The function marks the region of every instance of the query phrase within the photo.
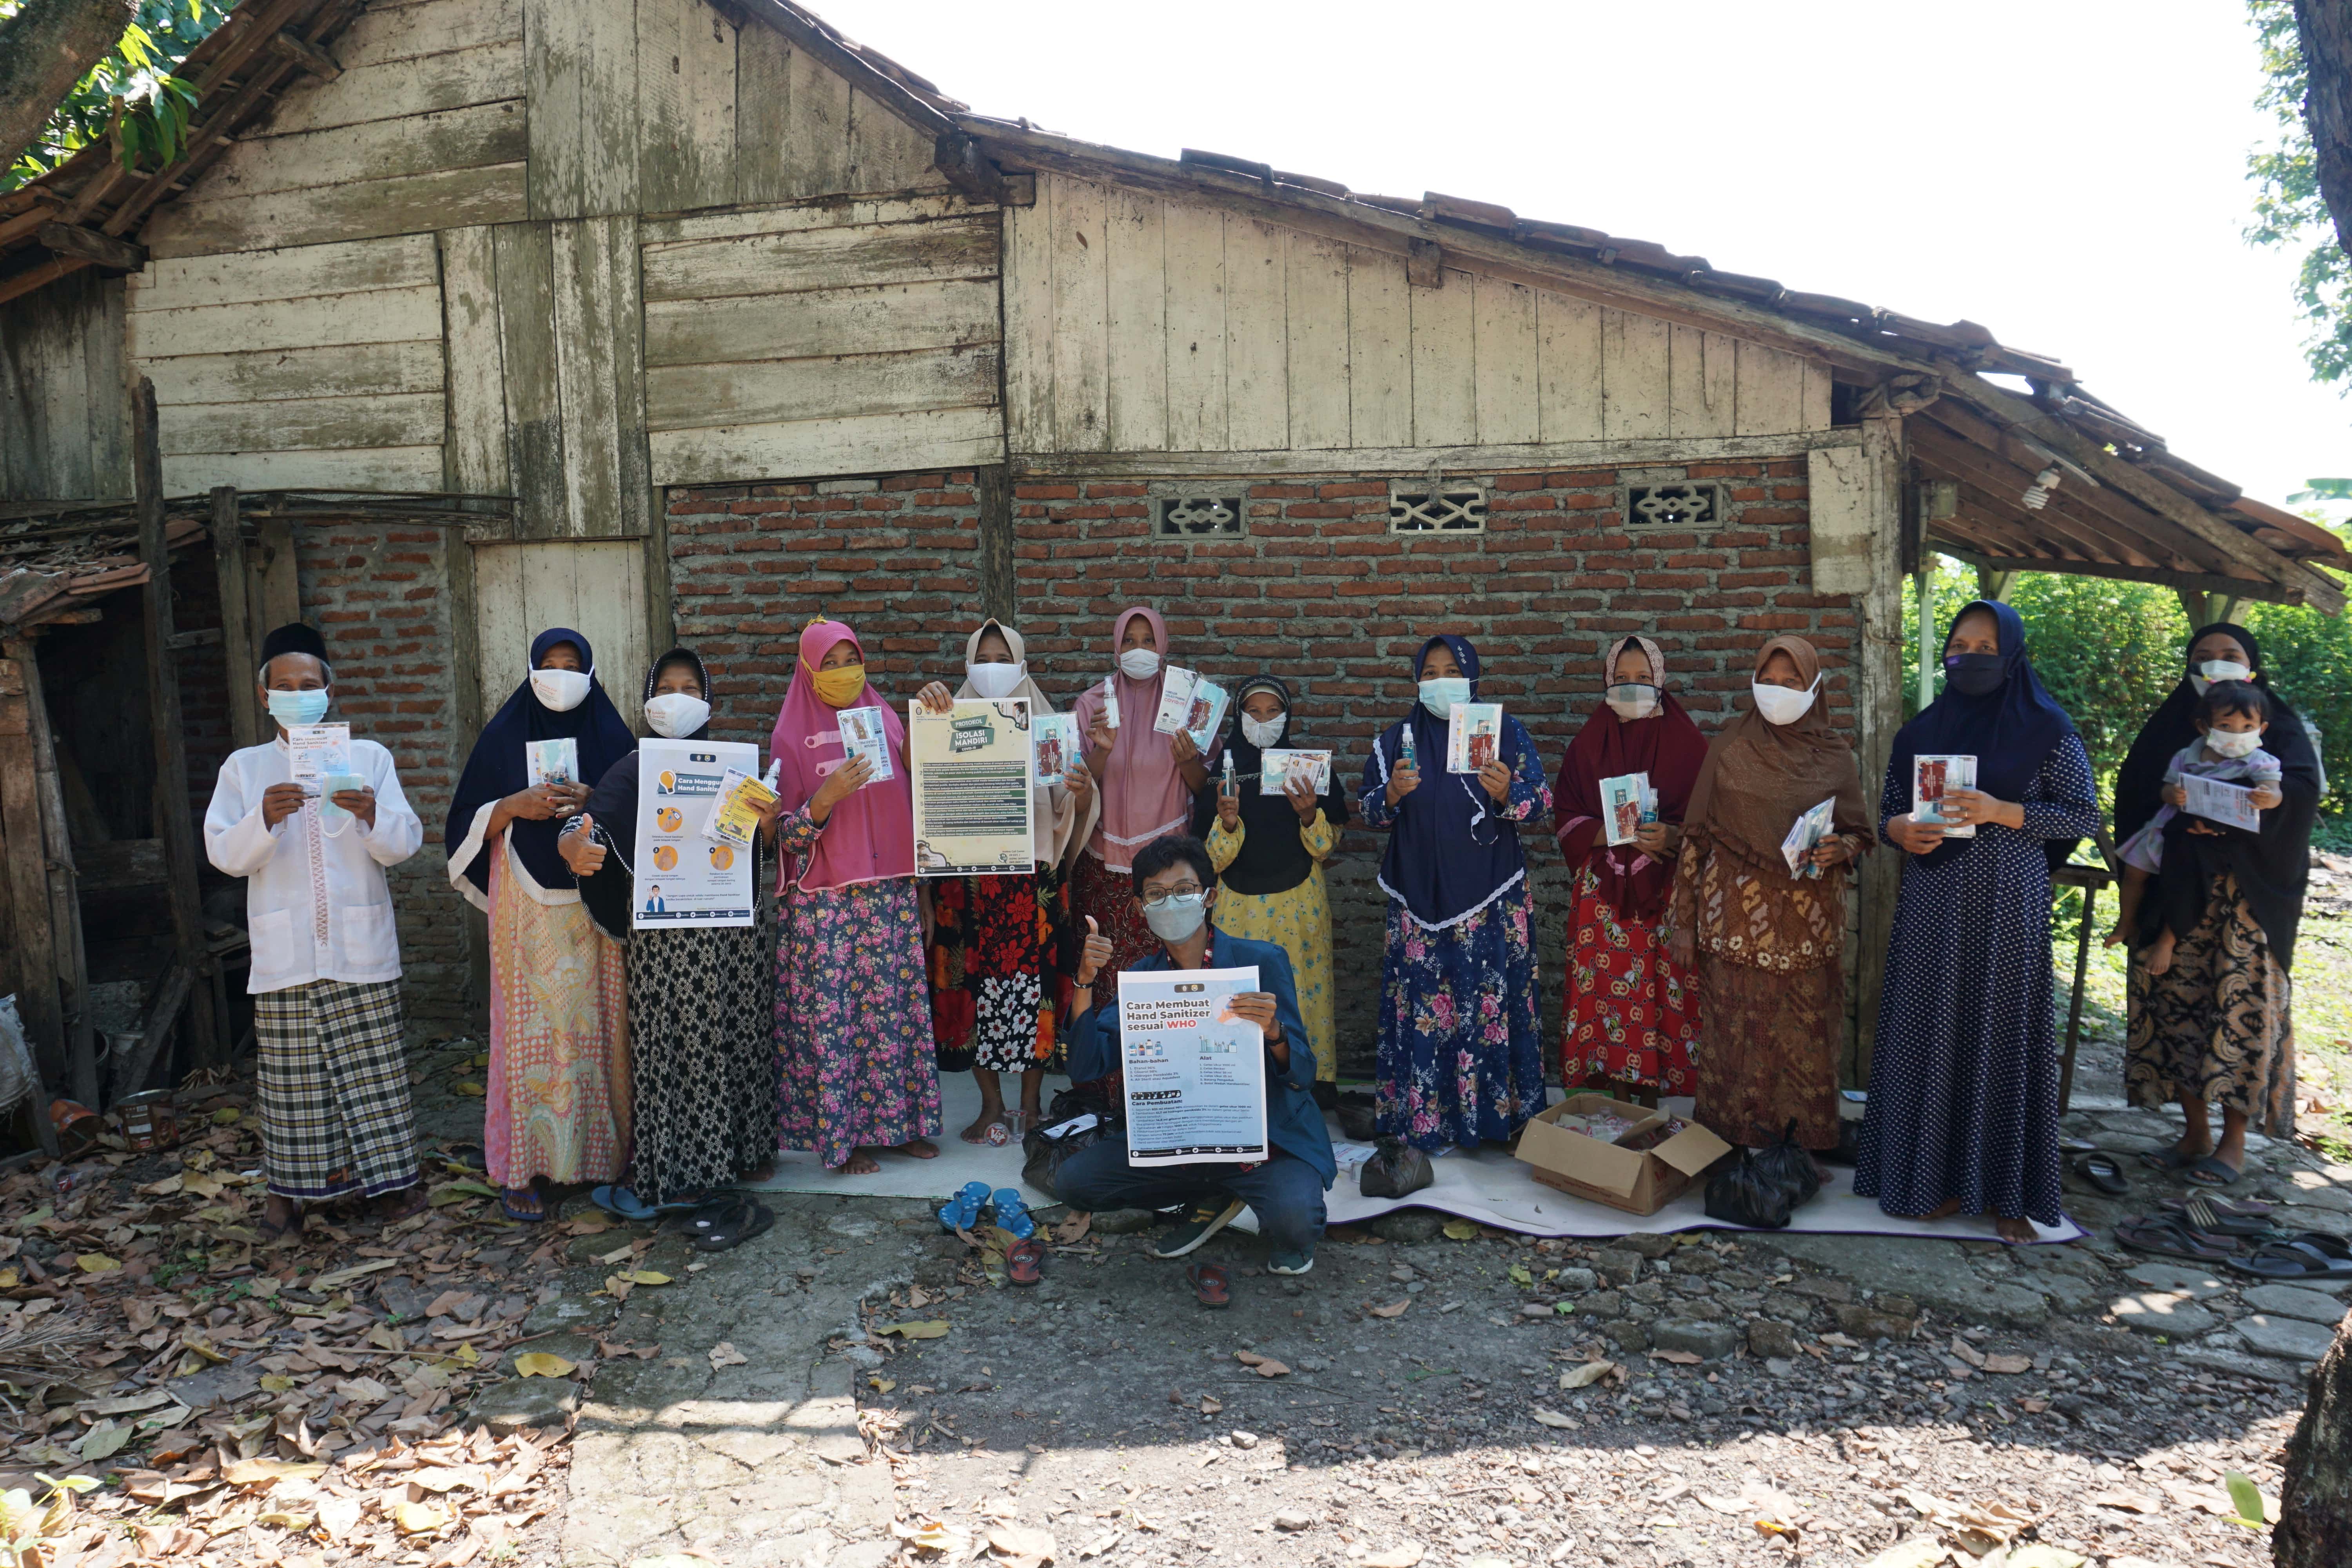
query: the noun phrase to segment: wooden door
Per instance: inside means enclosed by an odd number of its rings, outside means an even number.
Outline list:
[[[592,643],[598,679],[634,730],[643,731],[640,694],[648,658],[644,542],[639,540],[551,539],[540,541],[476,544],[474,556],[483,715],[492,715],[528,674],[528,652],[532,638],[551,626],[576,629]]]

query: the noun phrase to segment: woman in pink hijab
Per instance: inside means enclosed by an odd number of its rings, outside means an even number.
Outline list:
[[[1097,973],[1100,994],[1114,995],[1119,970],[1160,948],[1134,902],[1129,867],[1140,847],[1165,834],[1189,832],[1194,796],[1205,784],[1218,743],[1204,756],[1186,731],[1162,735],[1153,728],[1162,692],[1169,637],[1161,616],[1149,607],[1132,606],[1121,612],[1113,627],[1116,672],[1089,687],[1074,704],[1077,726],[1086,738],[1085,763],[1100,786],[1101,817],[1077,859],[1073,879],[1073,907],[1081,925],[1089,916],[1112,942],[1112,959]]]
[[[916,879],[910,791],[904,722],[866,679],[863,651],[848,626],[818,618],[802,631],[794,675],[771,738],[771,756],[780,762],[781,847],[798,866],[782,889],[775,1014],[781,1075],[778,1147],[815,1151],[827,1167],[849,1174],[876,1173],[880,1149],[934,1159],[942,1112],[933,1054],[931,1013],[924,962],[926,912]],[[872,710],[861,717],[887,749],[890,776],[844,749],[841,722],[846,710]]]

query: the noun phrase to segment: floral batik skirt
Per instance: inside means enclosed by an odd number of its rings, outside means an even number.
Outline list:
[[[1545,1105],[1530,894],[1522,880],[1456,922],[1433,929],[1414,920],[1401,903],[1391,900],[1388,913],[1380,1013],[1377,1096],[1380,1131],[1422,1148],[1507,1139]]]
[[[940,1132],[941,1115],[917,886],[910,877],[824,889],[788,889],[777,952],[775,1039],[781,1064],[777,1142],[782,1150],[814,1150],[827,1167],[840,1167],[859,1147],[887,1148]]]

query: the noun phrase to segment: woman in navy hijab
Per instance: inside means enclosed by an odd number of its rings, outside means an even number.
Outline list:
[[[613,763],[635,750],[635,737],[595,679],[593,648],[578,631],[558,627],[542,632],[530,645],[529,675],[483,729],[453,795],[446,837],[452,886],[488,915],[491,995],[484,1141],[487,1164],[509,1217],[528,1222],[547,1217],[534,1183],[613,1183],[628,1153],[630,1101],[622,948],[596,928],[558,847],[558,835]]]
[[[1886,962],[1854,1190],[1894,1215],[1943,1219],[1956,1215],[1990,1215],[2003,1241],[2032,1242],[2035,1226],[2061,1225],[2057,1064],[2052,1016],[2051,871],[2100,820],[2090,763],[2074,725],[2042,686],[2027,657],[2023,623],[2008,604],[1977,601],[1964,607],[1947,636],[1944,692],[1898,733],[1881,794],[1881,835],[1906,854]],[[1952,757],[1973,760],[1975,788],[1944,787],[1937,811],[1914,810],[1914,775],[1923,773],[1933,785],[1953,776]]]
[[[1381,735],[1364,772],[1360,804],[1365,825],[1391,835],[1378,881],[1389,899],[1378,1046],[1379,1130],[1423,1149],[1510,1138],[1544,1103],[1530,897],[1519,825],[1551,809],[1551,795],[1531,737],[1517,719],[1506,712],[1473,773],[1448,772],[1448,715],[1452,704],[1477,701],[1480,660],[1467,638],[1430,637],[1414,659],[1418,700],[1409,714]]]

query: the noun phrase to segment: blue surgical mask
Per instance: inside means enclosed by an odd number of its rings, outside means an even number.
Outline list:
[[[1145,904],[1144,913],[1147,923],[1155,935],[1166,942],[1183,942],[1197,932],[1205,918],[1206,894],[1204,890],[1169,898],[1157,905]]]
[[[267,692],[267,705],[273,720],[286,727],[320,723],[328,710],[330,696],[328,689],[321,688],[303,690],[271,689]]]
[[[1423,679],[1419,683],[1419,695],[1422,705],[1435,717],[1442,720],[1449,718],[1451,705],[1457,703],[1465,703],[1471,700],[1471,683],[1467,679],[1460,677]]]

